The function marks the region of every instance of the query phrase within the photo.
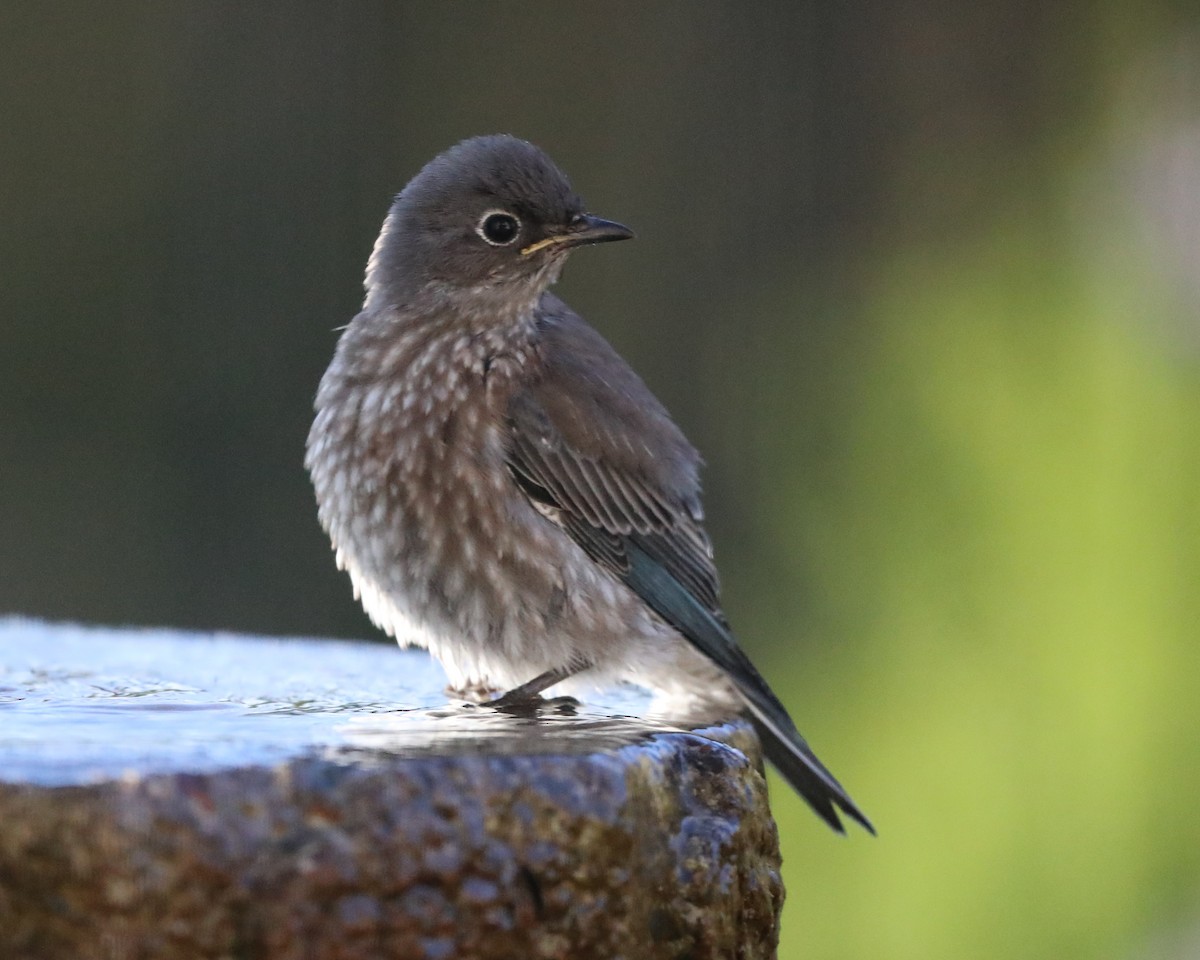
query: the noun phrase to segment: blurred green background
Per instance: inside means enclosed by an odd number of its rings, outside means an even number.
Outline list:
[[[559,289],[633,362],[707,456],[707,501],[731,619],[810,737],[879,826],[880,839],[835,840],[774,780],[788,889],[781,958],[1193,958],[1200,955],[1200,591],[1200,11],[1194,3],[635,3],[24,3],[0,7],[0,609],[57,618],[319,635],[373,636],[332,561],[301,464],[313,393],[341,326],[357,311],[363,266],[391,197],[429,157],[467,135],[508,130],[545,146],[598,213],[635,226],[637,242],[578,254]]]

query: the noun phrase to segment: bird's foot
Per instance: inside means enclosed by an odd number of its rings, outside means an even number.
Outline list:
[[[535,693],[531,695],[519,688],[487,702],[487,706],[514,717],[535,718],[542,714],[551,714],[563,716],[575,716],[580,703],[576,698],[569,696],[546,698]]]
[[[474,681],[458,686],[448,684],[443,692],[449,697],[479,704],[487,703],[501,693],[500,688],[490,685],[482,681]]]

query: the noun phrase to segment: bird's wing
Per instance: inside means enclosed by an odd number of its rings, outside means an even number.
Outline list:
[[[539,375],[513,396],[508,407],[509,467],[520,489],[597,562],[641,597],[647,605],[729,675],[750,708],[770,759],[831,827],[841,830],[834,804],[870,829],[870,824],[798,734],[783,706],[737,644],[720,609],[718,580],[709,540],[703,528],[698,475],[700,458],[658,401],[609,344],[560,301],[547,294],[538,318]]]

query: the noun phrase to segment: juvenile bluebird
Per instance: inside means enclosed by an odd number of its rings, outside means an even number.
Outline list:
[[[590,215],[562,172],[539,148],[508,135],[467,139],[429,162],[394,200],[367,266],[364,309],[346,327],[319,388],[306,456],[324,528],[369,617],[396,640],[430,649],[456,689],[509,691],[500,702],[522,701],[575,676],[599,685],[627,680],[670,696],[747,710],[773,764],[827,824],[841,832],[839,810],[873,832],[871,824],[798,733],[786,710],[735,641],[720,607],[718,581],[700,502],[699,456],[643,382],[598,333],[550,291],[571,251],[579,246],[631,238],[628,227]]]

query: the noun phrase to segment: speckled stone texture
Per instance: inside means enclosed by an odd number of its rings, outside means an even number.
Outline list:
[[[478,737],[432,740],[422,750],[388,749],[366,740],[328,744],[279,762],[215,765],[201,772],[142,769],[89,782],[49,783],[0,775],[0,958],[7,960],[139,960],[145,958],[254,960],[384,960],[388,958],[557,958],[623,960],[773,958],[782,897],[779,849],[754,736],[740,721],[691,733],[633,720],[615,724],[561,717],[514,721],[501,733],[482,719]],[[0,717],[0,758],[5,752],[4,716],[14,719],[32,700],[23,690]],[[170,719],[166,703],[122,721],[147,726]],[[135,709],[140,697],[88,706],[95,711]],[[251,722],[300,723],[294,715]],[[355,655],[399,658],[395,649]],[[291,662],[309,654],[296,646]]]
[[[153,776],[84,787],[0,786],[0,957],[36,960],[133,960],[137,958],[250,958],[344,960],[391,958],[745,958],[773,958],[782,897],[777,839],[760,771],[736,748],[698,735],[672,734],[651,742],[583,756],[374,758],[369,761],[296,760],[275,769]],[[725,730],[749,750],[744,730]]]

